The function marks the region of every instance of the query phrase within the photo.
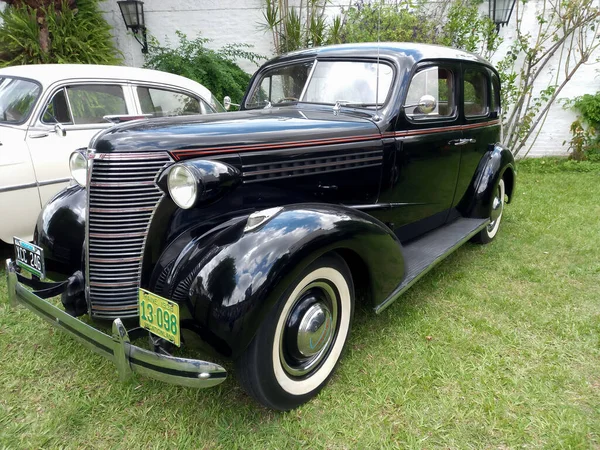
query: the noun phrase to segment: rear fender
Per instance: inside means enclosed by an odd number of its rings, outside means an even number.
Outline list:
[[[510,150],[498,144],[490,145],[489,151],[482,157],[477,169],[465,194],[457,206],[457,208],[464,217],[485,218],[490,217],[492,206],[493,193],[498,185],[500,179],[504,178],[505,182],[505,189],[508,196],[508,202],[511,201],[514,190],[516,175],[514,158]]]
[[[339,250],[341,254],[352,252],[361,259],[368,274],[372,298],[381,299],[390,294],[400,281],[404,273],[404,263],[399,240],[385,225],[365,213],[338,205],[308,204],[288,205],[256,228],[248,229],[246,217],[231,220],[188,242],[176,258],[172,254],[161,263],[162,273],[155,276],[157,292],[170,298],[184,306],[185,316],[193,322],[193,329],[215,350],[224,356],[235,357],[248,346],[265,317],[285,290],[311,262],[326,253]]]

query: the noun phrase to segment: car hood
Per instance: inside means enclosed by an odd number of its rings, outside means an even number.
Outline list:
[[[296,107],[286,107],[195,116],[185,116],[142,120],[116,126],[97,135],[90,143],[90,147],[101,153],[115,152],[160,151],[174,152],[184,157],[221,151],[234,152],[243,149],[259,148],[264,144],[273,144],[287,146],[298,144],[306,145],[352,138],[373,138],[380,135],[379,127],[366,115],[350,114],[334,115],[331,107],[318,109],[300,109]]]

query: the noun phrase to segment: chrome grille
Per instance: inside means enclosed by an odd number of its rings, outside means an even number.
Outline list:
[[[156,179],[161,170],[172,161],[168,154],[164,152],[136,153],[94,154],[88,193],[87,248],[87,276],[91,313],[93,317],[110,319],[136,317],[138,313],[137,306],[144,246],[151,219],[158,203],[165,195],[157,186]]]

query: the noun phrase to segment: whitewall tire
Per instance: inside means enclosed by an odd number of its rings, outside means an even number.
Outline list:
[[[489,224],[478,233],[473,239],[476,242],[484,244],[491,242],[495,237],[499,230],[505,204],[505,184],[503,179],[500,179],[493,196],[492,201],[492,211]]]
[[[236,371],[242,387],[263,405],[280,410],[290,410],[310,400],[324,387],[332,375],[341,356],[350,331],[354,307],[354,291],[350,271],[342,258],[334,253],[320,258],[313,263],[288,287],[262,325],[249,347],[236,362]]]

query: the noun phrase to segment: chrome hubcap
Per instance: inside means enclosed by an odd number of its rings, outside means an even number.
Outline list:
[[[299,295],[289,313],[281,339],[280,346],[280,357],[283,368],[290,375],[297,377],[305,376],[317,368],[327,355],[333,343],[337,330],[338,306],[336,292],[330,284],[324,281],[317,281],[308,285]]]
[[[309,357],[315,355],[327,345],[332,335],[332,320],[331,313],[325,304],[320,303],[316,303],[309,308],[300,322],[297,338],[298,351],[304,356]]]
[[[492,201],[491,221],[488,225],[487,229],[490,231],[494,229],[496,222],[500,216],[502,212],[503,208],[503,199],[501,198],[502,194],[500,186],[498,188],[496,194]]]

